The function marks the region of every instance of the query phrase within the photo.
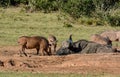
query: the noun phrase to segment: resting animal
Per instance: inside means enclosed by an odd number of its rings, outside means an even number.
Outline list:
[[[103,37],[98,34],[95,34],[91,36],[90,41],[96,42],[96,43],[104,45],[108,45],[112,46],[112,41],[107,37]]]

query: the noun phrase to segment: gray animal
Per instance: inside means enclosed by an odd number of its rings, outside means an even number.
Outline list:
[[[71,47],[73,43],[72,38],[72,34],[70,34],[69,39],[65,41],[63,41],[61,47],[63,48],[67,48]]]
[[[90,37],[90,41],[96,42],[96,43],[104,45],[108,45],[112,46],[112,41],[106,36],[107,37],[103,37],[98,34],[94,34]]]
[[[89,54],[90,53],[109,53],[116,52],[116,49],[114,49],[109,45],[103,45],[93,42],[82,39],[83,40],[79,40],[75,42],[73,42],[72,46],[73,44],[73,46],[66,48],[62,48],[62,47],[58,50],[56,54],[59,55],[65,55],[78,53],[82,54],[85,53]],[[68,43],[67,41],[66,43]]]
[[[57,44],[57,40],[55,36],[53,35],[49,35],[48,39],[49,43],[50,51],[51,49],[52,53],[53,55],[56,51]]]
[[[117,51],[114,49],[109,45],[103,45],[93,42],[89,41],[82,39],[84,40],[79,40],[73,43],[74,45],[74,49],[75,47],[77,51],[74,52],[85,53],[102,53],[100,52],[104,53],[108,53]]]
[[[41,55],[46,55],[44,54],[51,55],[51,51],[47,51],[49,50],[49,44],[48,40],[44,37],[40,36],[31,36],[33,37],[26,36],[22,36],[18,38],[18,42],[20,46],[21,44],[22,48],[22,51],[25,56],[27,56],[26,52],[25,54],[25,49],[31,49],[36,48],[37,52],[37,56],[39,53],[39,49],[41,53]]]
[[[65,55],[75,53],[70,49],[73,47],[72,34],[70,34],[69,39],[65,41],[63,41],[61,47],[57,50],[56,54],[59,55]]]
[[[73,54],[74,52],[68,48],[62,48],[62,47],[58,49],[56,53],[56,55],[64,55]]]

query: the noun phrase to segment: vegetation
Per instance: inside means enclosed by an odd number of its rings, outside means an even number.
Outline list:
[[[34,35],[38,35],[48,37],[49,34],[52,34],[56,36],[58,40],[58,45],[60,45],[62,41],[68,39],[70,33],[71,34],[72,32],[73,36],[73,40],[75,41],[81,39],[85,39],[89,40],[90,36],[93,34],[97,33],[101,33],[102,31],[109,30],[120,30],[120,27],[102,26],[89,26],[87,25],[92,23],[91,22],[92,20],[92,22],[96,23],[95,19],[91,19],[91,21],[89,19],[83,17],[82,19],[84,19],[85,23],[86,21],[88,24],[86,24],[83,22],[83,20],[80,20],[83,24],[84,25],[80,25],[78,22],[74,22],[74,20],[68,15],[67,15],[63,13],[58,12],[54,13],[48,13],[46,14],[38,12],[34,13],[28,13],[21,11],[21,8],[16,8],[13,7],[5,9],[4,8],[0,8],[0,46],[7,45],[18,45],[17,42],[18,37],[25,35],[30,36]]]
[[[76,19],[76,20],[80,18],[81,20],[81,17],[86,17],[91,19],[92,18],[97,19],[96,23],[99,23],[97,24],[93,24],[96,25],[100,25],[98,24],[107,25],[116,26],[120,26],[120,0],[1,0],[0,3],[0,4],[2,7],[19,6],[22,4],[25,6],[23,7],[26,12],[30,12],[41,11],[45,13],[49,13],[54,11],[58,11],[63,12],[70,15],[72,18]],[[92,23],[91,25],[93,25]],[[103,22],[100,22],[101,21]]]
[[[68,39],[69,35],[69,34],[73,34],[73,41],[75,41],[81,39],[85,39],[89,40],[89,39],[91,35],[96,33],[100,33],[106,30],[120,30],[120,1],[118,0],[0,0],[0,46],[17,45],[18,45],[17,42],[18,37],[25,35],[29,36],[38,35],[48,37],[49,34],[52,34],[56,36],[58,40],[58,46],[60,46],[61,42],[64,40]],[[78,77],[78,74],[53,74],[29,73],[18,73],[0,72],[0,77],[28,77],[32,76],[37,77],[57,77]],[[87,77],[97,77],[97,75],[84,75]],[[102,75],[98,75],[98,77],[100,76],[105,77],[110,76],[108,75],[100,74]]]
[[[0,77],[119,77],[119,75],[115,75],[105,74],[85,74],[87,75],[83,74],[71,74],[73,73],[69,74],[65,74],[51,73],[46,74],[42,73],[31,73],[23,72],[25,73],[15,72],[0,72]]]

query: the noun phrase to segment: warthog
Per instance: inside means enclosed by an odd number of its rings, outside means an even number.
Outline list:
[[[39,53],[39,49],[41,53],[41,55],[45,55],[46,52],[49,56],[51,53],[52,52],[47,50],[49,50],[49,44],[48,40],[44,37],[40,36],[31,36],[33,37],[25,36],[21,36],[20,38],[19,36],[18,42],[20,46],[21,44],[22,48],[22,51],[26,57],[28,55],[25,53],[25,49],[31,49],[36,48],[37,52],[37,56]]]
[[[106,31],[100,34],[102,37],[108,38],[107,37],[112,41],[118,41],[118,37],[117,36],[116,31]]]
[[[49,35],[48,39],[49,43],[49,49],[53,51],[51,52],[54,53],[56,52],[57,43],[57,40],[55,36],[53,35]]]
[[[108,45],[112,46],[112,41],[107,37],[103,37],[98,34],[95,34],[90,37],[90,41],[91,41],[104,45]]]
[[[116,34],[117,36],[116,41],[119,41],[120,43],[120,31],[117,31]]]

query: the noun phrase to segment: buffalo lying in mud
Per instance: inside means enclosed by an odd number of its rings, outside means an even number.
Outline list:
[[[110,45],[103,45],[93,42],[85,40],[80,40],[76,42],[74,42],[74,47],[80,51],[78,51],[76,52],[83,53],[109,53],[117,51],[115,50],[117,49],[113,49]]]
[[[72,54],[73,52],[73,51],[69,49],[74,47],[73,46],[72,35],[70,35],[68,40],[62,42],[62,43],[61,47],[57,50],[56,54],[59,55],[63,55]]]
[[[39,53],[39,49],[41,53],[41,55],[46,55],[44,54],[50,55],[51,53],[52,52],[47,50],[49,50],[49,44],[48,40],[44,37],[40,36],[31,36],[33,37],[26,36],[22,36],[20,37],[19,37],[18,41],[19,45],[23,46],[22,47],[22,51],[25,56],[27,56],[26,52],[25,54],[25,49],[31,49],[36,48],[37,52],[37,56]]]
[[[116,52],[116,49],[114,49],[109,45],[103,45],[93,42],[85,40],[79,40],[75,42],[70,42],[67,40],[68,41],[64,41],[64,44],[68,45],[65,47],[66,46],[61,46],[61,47],[56,53],[56,55],[62,55],[73,54],[78,53],[82,54],[85,53],[105,53]]]

